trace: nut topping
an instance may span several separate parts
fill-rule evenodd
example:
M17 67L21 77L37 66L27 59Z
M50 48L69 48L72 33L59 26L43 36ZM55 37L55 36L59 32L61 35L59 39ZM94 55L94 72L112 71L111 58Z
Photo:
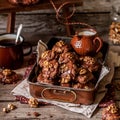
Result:
M10 103L9 103L7 107L9 110L14 110L16 107L14 104Z
M9 69L5 69L2 71L3 75L8 76L12 74L12 71Z
M115 44L119 44L120 42L120 23L118 22L112 22L112 24L110 26L109 37L111 42L113 42Z
M34 108L38 107L39 102L38 101L36 98L30 98L28 102L28 103L30 106L30 107Z
M87 73L86 69L82 68L81 70L80 68L79 74L82 75Z
M55 44L58 46L61 47L66 44L61 40Z

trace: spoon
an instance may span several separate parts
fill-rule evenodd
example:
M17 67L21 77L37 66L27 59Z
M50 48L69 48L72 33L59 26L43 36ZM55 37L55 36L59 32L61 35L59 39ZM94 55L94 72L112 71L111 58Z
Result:
M20 24L17 31L17 35L15 41L16 45L17 44L19 39L18 39L22 29L23 25L21 24Z

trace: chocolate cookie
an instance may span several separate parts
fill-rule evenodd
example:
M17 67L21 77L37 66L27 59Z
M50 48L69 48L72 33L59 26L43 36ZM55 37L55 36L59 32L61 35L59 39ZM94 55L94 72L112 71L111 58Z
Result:
M11 84L15 83L19 80L21 76L19 75L15 72L9 69L4 69L0 71L0 83L7 84Z
M94 80L94 76L93 75L88 69L82 67L80 68L79 68L77 77L76 78L77 81L82 84L86 84L88 82L92 80Z
M90 71L92 72L97 71L98 71L101 66L99 62L98 62L96 58L89 56L83 56L85 57L80 57L80 62L82 66L82 67L86 68Z
M116 103L113 103L111 104L107 107L103 109L102 114L102 120L120 120L120 113L119 108L114 104Z
M77 60L78 62L78 59L77 54L76 54L73 52L67 52L60 54L60 55L58 60L59 64L68 63L66 62L72 61L74 64Z

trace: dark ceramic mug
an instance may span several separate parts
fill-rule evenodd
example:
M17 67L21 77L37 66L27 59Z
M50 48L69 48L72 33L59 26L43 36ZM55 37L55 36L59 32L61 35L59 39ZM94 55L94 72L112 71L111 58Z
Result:
M17 43L15 43L16 34L9 34L5 33L7 34L1 34L0 37L0 68L16 69L18 68L22 65L24 58L24 56L29 55L32 51L32 46L27 42L25 42L23 37L21 35L19 38L19 42ZM24 51L24 46L27 47L28 47L28 50L25 54Z

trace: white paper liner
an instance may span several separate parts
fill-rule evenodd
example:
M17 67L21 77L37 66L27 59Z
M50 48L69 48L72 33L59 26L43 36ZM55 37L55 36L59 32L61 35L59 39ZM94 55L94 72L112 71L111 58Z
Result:
M41 40L38 41L37 50L37 62L38 64L41 54L47 49L48 49L47 45Z

